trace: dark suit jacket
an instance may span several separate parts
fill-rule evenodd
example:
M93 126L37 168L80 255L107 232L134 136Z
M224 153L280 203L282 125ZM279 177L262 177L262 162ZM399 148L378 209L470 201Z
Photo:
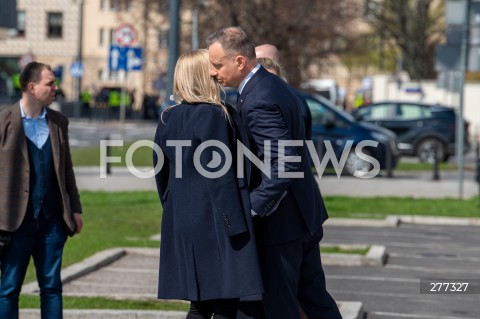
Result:
M228 122L223 112L219 107L209 104L191 104L183 103L164 111L160 117L154 141L161 149L164 156L164 163L160 171L155 175L159 196L163 207L158 298L172 299L205 300L223 298L235 298L262 293L263 288L250 211L249 195L246 182L236 177L235 141L238 136L234 123L241 123L240 119ZM207 148L204 152L198 153L200 144L211 140L222 143L232 154L232 163L224 173L215 178L210 178L199 172L195 164L195 154L199 155L198 160L207 171L213 162L213 172L219 171L226 164L224 155L218 164L212 152L224 153L217 148ZM192 145L182 147L181 158L177 153L176 147L168 145L168 141L180 141L188 141ZM154 166L162 160L154 151ZM182 177L175 176L181 171ZM231 116L239 117L238 113Z
M288 159L285 164L284 172L298 172L303 173L303 178L286 178L278 175L281 168L278 140L293 140L304 141L305 135L300 102L290 86L278 77L270 73L261 67L247 83L242 92L238 104L243 122L245 123L256 155L263 161L265 157L264 141L271 140L271 176L267 178L266 174L257 175L257 180L251 192L250 197L253 210L262 217L260 233L266 243L279 243L299 239L307 232L312 235L321 231L322 224L328 217L319 189L309 164L307 146L303 143L296 147L285 147L285 156L296 156L302 158L298 163Z
M29 174L30 170L27 143L24 131L19 102L0 112L0 230L12 232L19 228L26 214L29 195ZM54 165L61 197L63 218L71 236L74 232L76 227L73 215L74 211L80 214L82 210L72 164L68 136L68 119L59 112L47 108L47 119L52 147Z

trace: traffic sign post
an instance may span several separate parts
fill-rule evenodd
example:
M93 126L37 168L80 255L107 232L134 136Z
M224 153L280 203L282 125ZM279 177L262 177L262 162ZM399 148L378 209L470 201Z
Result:
M126 70L129 71L140 71L142 68L143 61L142 57L143 55L142 48L140 47L128 47L126 53Z
M70 69L69 69L71 77L75 78L79 78L83 76L83 65L81 62L77 61L70 64Z
M83 76L84 70L82 62L78 61L75 61L70 64L69 69L70 76L75 80L73 81L72 82L72 90L73 96L76 101L74 105L74 117L77 117L76 118L80 116L80 103L77 99L80 95L80 78Z
M143 58L143 51L141 47L127 47L117 46L111 45L109 52L109 69L112 71L125 71L124 82L122 86L121 96L124 97L126 93L125 92L125 88L127 76L129 71L138 71L142 70ZM122 97L120 107L120 122L123 122L125 119L125 99Z
M137 38L137 32L134 27L128 24L123 24L116 29L115 34L116 40L119 45L124 47L133 45L136 42Z
M110 71L117 71L122 70L127 71L138 71L142 70L143 58L143 49L140 47L124 47L111 45L109 52L109 67Z
M470 70L475 72L480 70L480 63L478 63L480 56L480 52L478 46L480 42L480 2L469 0L446 0L445 19L447 23L447 44L443 46L437 46L437 54L436 69L443 72L448 71L458 72L459 76L458 87L459 87L458 94L459 98L457 119L456 124L456 146L457 170L459 185L458 191L459 198L463 198L464 160L464 127L463 114L465 73Z
M120 111L120 116L119 121L123 123L125 119L125 88L128 75L128 71L138 71L142 69L142 48L138 47L137 48L131 47L137 40L137 32L133 26L128 24L122 24L115 30L115 39L118 44L117 46L111 45L109 52L109 69L112 71L118 71L122 70L125 71L124 81L121 92Z

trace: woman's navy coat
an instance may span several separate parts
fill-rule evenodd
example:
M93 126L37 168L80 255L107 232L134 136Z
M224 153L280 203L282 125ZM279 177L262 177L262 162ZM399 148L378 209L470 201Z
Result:
M191 104L183 103L165 111L159 121L154 141L161 149L164 156L164 164L156 176L158 193L163 206L159 282L158 298L166 299L207 300L221 298L234 298L262 293L263 288L250 213L249 196L245 181L236 177L236 139L240 137L233 123L238 121L227 121L224 112L217 106L209 104ZM228 148L232 161L227 171L218 178L210 178L203 176L195 166L195 155L203 168L210 172L218 172L228 163L223 151L216 147L208 147L202 153L198 146L208 140L218 141ZM154 165L161 164L161 154L154 153ZM240 116L233 111L232 116Z

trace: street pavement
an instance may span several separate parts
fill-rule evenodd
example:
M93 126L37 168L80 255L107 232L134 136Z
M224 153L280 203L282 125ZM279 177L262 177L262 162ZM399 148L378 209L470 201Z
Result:
M379 196L425 198L469 198L479 195L479 185L474 180L473 172L465 172L465 178L462 184L462 195L459 194L459 183L456 177L456 172L440 172L441 180L433 180L431 172L423 171L419 172L394 172L394 177L390 178L381 175L370 179L362 179L350 176L323 175L317 178L322 195L341 195L357 197L375 197ZM155 190L156 190L154 177L146 178L140 178L136 176L126 168L112 167L111 174L101 178L101 171L99 167L74 167L78 187L82 190L103 191ZM138 167L137 169L145 172L150 171L152 167Z
M425 225L402 224L398 227L389 228L355 227L326 227L325 242L336 243L364 243L385 245L389 257L384 267L325 267L328 287L333 296L340 300L354 300L361 301L369 319L417 318L428 319L480 319L480 271L478 265L480 261L480 248L477 244L480 239L480 233L477 226ZM420 293L420 279L430 282L467 282L473 290L474 294L465 294L458 292L450 292L446 294L434 293L424 294ZM433 286L427 285L429 289Z

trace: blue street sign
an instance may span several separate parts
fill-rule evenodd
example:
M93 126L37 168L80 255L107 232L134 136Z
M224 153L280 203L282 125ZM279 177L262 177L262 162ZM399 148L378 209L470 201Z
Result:
M109 67L110 71L117 71L121 70L130 71L138 71L142 69L143 59L143 53L141 47L124 47L120 46L112 45L109 51Z
M70 64L70 68L69 69L71 77L78 78L82 77L83 75L83 64L80 62L77 61Z
M127 71L138 71L142 69L143 60L142 57L142 48L140 47L127 47L126 50L126 63Z
M112 45L111 47L110 45L109 56L109 67L110 71L126 70L125 63L125 55L123 52L123 47Z

